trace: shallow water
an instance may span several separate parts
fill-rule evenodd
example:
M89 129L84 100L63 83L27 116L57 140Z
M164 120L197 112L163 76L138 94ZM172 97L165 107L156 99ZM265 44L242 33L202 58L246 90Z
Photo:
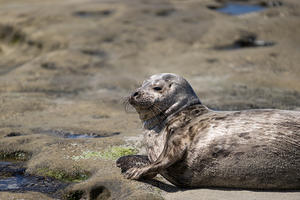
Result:
M67 138L77 139L84 138L94 138L109 137L113 136L118 135L121 133L119 132L114 132L110 133L104 134L103 135L91 133L87 134L75 134L77 133L73 134L73 133L66 134L62 137Z
M5 161L3 162L0 161L0 192L3 191L21 192L26 191L32 191L41 192L49 195L55 197L57 196L56 192L64 188L68 185L67 183L63 183L57 180L50 178L30 175L25 173L25 168L23 168L23 164L21 162L15 163Z
M13 190L17 190L22 188L22 184L23 184L30 181L25 178L26 177L19 175L17 175L13 177L3 178L5 179L0 179L0 191L6 191Z
M220 8L217 8L216 11L217 11L231 15L240 15L249 13L253 12L257 12L266 9L262 6L256 5L249 5L233 3L227 3L229 4L225 4L225 6Z
M36 133L40 133L52 135L65 138L77 139L84 138L98 138L115 136L120 134L120 132L109 132L97 133L91 132L83 133L70 131L54 129L44 129L39 128L31 130Z

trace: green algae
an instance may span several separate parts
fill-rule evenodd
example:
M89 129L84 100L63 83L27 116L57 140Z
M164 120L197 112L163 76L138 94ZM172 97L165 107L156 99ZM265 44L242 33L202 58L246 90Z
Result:
M72 156L72 158L71 156L72 160L78 161L79 160L92 159L96 159L100 157L101 157L101 152L91 151L86 151L82 152L82 154L77 156Z
M101 158L110 160L114 160L119 158L119 157L128 155L137 154L138 152L138 150L132 147L117 146L113 146L113 147L107 149L102 153L101 154Z
M70 173L69 173L62 169L52 169L45 167L43 168L39 168L37 171L38 174L42 176L52 177L53 178L66 182L80 182L88 179L90 175L90 173L76 167L76 170Z
M139 153L138 152L138 150L132 147L118 146L113 146L108 148L103 151L86 151L82 152L82 154L78 156L72 156L72 159L76 161L80 160L89 159L100 159L111 160L115 160L120 157L123 156L135 154Z
M27 152L23 151L19 150L21 151L7 152L0 152L0 160L9 161L24 161L29 160L29 159L31 156L31 154Z

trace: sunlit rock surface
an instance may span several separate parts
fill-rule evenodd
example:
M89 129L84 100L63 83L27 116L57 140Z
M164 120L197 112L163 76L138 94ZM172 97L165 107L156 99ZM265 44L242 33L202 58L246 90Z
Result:
M260 108L271 108L300 110L300 2L296 0L276 1L247 1L251 4L259 4L265 6L264 10L236 16L227 15L216 11L225 1L204 0L200 1L129 0L121 1L87 0L83 1L75 0L22 0L16 1L0 0L0 158L20 159L25 162L26 173L39 176L48 176L71 184L62 191L60 198L145 199L180 199L184 197L210 199L238 199L246 193L245 199L253 199L251 195L261 195L274 199L296 199L300 194L296 192L289 193L271 192L248 193L243 191L205 190L201 189L181 192L178 188L156 181L146 183L124 180L114 163L117 156L129 153L143 152L141 145L141 126L137 115L129 108L126 113L121 100L150 75L163 72L170 72L182 75L189 81L204 104L211 108L221 110L230 110ZM255 35L255 40L275 42L271 46L220 49L215 47L230 47L246 35ZM5 197L29 199L50 199L57 198L48 194L31 191L23 193L0 192L0 200ZM75 134L79 137L67 137Z

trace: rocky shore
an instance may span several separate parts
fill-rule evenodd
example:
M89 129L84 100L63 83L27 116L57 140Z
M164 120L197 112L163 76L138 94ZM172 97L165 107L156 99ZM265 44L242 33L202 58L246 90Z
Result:
M171 185L161 177L147 182L130 181L123 178L119 169L115 167L115 161L119 156L135 153L143 153L140 122L137 115L130 109L125 109L122 100L147 77L155 73L170 72L182 75L189 81L204 104L213 109L220 110L231 110L261 108L270 108L300 110L300 2L296 0L251 0L229 1L243 4L263 6L264 10L238 15L231 15L218 12L228 1L224 0L124 0L63 0L20 0L16 1L0 0L0 162L0 199L176 199L255 199L299 199L300 191L256 191L221 189L208 189L182 190ZM1 184L12 178L21 175L34 182L21 189L8 189ZM38 184L49 187L49 190L35 189ZM264 43L272 45L256 45Z

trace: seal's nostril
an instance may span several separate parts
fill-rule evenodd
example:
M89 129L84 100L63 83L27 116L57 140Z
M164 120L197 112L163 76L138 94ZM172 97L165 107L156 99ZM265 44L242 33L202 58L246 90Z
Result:
M137 92L136 91L133 95L133 97L135 97L140 93Z

